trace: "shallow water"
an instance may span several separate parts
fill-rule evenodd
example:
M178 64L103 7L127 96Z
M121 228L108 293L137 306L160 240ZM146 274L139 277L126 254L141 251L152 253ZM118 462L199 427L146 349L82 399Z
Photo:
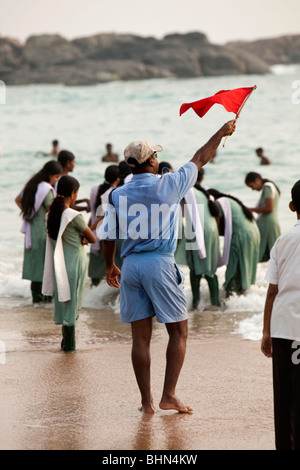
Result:
M120 155L129 141L140 139L163 145L162 159L172 164L175 169L190 159L196 150L227 120L233 117L221 107L215 106L202 120L191 111L179 117L180 104L210 95L220 89L258 85L244 109L238 124L236 132L218 152L216 163L205 166L205 184L233 194L249 205L255 204L259 196L244 185L245 174L252 169L277 182L282 192L279 209L282 232L287 231L295 222L293 214L287 210L291 186L298 177L295 170L298 166L300 147L299 137L300 105L292 98L295 91L293 84L299 75L299 66L274 68L276 73L263 76L247 76L215 77L180 80L149 80L138 82L120 82L88 87L70 87L42 85L8 87L6 104L0 107L0 145L4 151L0 161L0 306L10 305L10 300L30 305L29 283L21 279L24 239L20 232L21 220L14 199L22 188L26 180L46 162L47 158L35 155L36 150L48 150L52 138L58 138L62 147L73 151L77 157L74 175L81 183L79 197L88 197L93 186L102 182L106 164L100 162L100 157L104 152L106 142L111 141ZM266 265L259 265L256 283L245 296L230 298L225 311L205 315L203 311L209 304L207 286L202 282L202 298L198 316L191 313L191 323L196 325L190 334L205 334L197 327L197 320L203 316L206 334L215 331L214 325L207 325L208 317L230 327L246 338L255 340L260 337L262 316L266 287L264 279ZM88 279L82 306L93 317L100 311L104 324L110 322L110 315L118 312L118 298L103 285L91 291ZM261 167L253 150L258 146L263 146L272 163L271 167ZM191 296L186 268L186 292L189 305ZM217 270L221 287L224 279L224 268ZM118 320L112 327L118 332ZM0 337L3 332L0 318Z

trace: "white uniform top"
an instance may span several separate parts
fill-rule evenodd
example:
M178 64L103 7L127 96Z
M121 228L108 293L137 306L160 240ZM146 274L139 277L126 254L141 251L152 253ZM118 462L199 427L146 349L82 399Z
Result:
M288 232L279 237L272 248L270 255L270 260L268 269L265 279L272 284L278 285L278 293L274 301L271 318L271 337L287 339L300 341L300 219L297 224Z

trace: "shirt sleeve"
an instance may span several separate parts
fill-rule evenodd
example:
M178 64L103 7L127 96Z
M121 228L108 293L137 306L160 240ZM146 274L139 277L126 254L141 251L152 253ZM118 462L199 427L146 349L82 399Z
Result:
M79 233L83 233L86 229L88 226L82 215L83 214L78 214L73 220L73 226Z
M50 190L46 196L43 202L44 207L50 206L52 203L54 198L52 190Z
M272 189L269 187L271 186L265 186L263 190L263 196L264 200L267 198L272 198L273 200L273 196Z
M278 277L278 273L277 252L277 243L276 241L272 248L270 254L270 259L268 269L265 278L266 281L272 284L278 285L278 281L279 281Z
M188 191L188 190L194 186L197 180L198 174L198 168L194 162L189 162L183 166L176 172L172 174L172 178L174 179L175 183L180 199L182 199Z

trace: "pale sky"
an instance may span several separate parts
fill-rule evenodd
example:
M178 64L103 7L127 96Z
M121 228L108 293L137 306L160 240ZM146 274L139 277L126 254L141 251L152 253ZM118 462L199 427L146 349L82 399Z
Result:
M159 39L167 34L176 32L183 33L197 31L205 33L212 44L221 44L231 40L249 40L279 36L287 34L300 34L300 0L286 0L278 2L273 0L119 0L1 0L0 35L13 37L23 42L29 35L47 33L53 34L58 33L67 39L71 39L101 33L128 33L144 36L153 36Z

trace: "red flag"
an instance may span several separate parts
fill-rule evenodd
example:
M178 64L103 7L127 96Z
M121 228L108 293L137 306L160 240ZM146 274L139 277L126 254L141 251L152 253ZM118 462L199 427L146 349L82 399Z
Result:
M213 105L217 103L223 105L225 109L229 112L234 112L238 116L241 107L252 91L256 89L256 85L255 87L240 88L232 90L223 90L218 92L214 95L210 97L197 101L190 103L185 103L181 105L180 110L180 115L184 114L188 109L192 108L199 117L203 117L209 110Z

